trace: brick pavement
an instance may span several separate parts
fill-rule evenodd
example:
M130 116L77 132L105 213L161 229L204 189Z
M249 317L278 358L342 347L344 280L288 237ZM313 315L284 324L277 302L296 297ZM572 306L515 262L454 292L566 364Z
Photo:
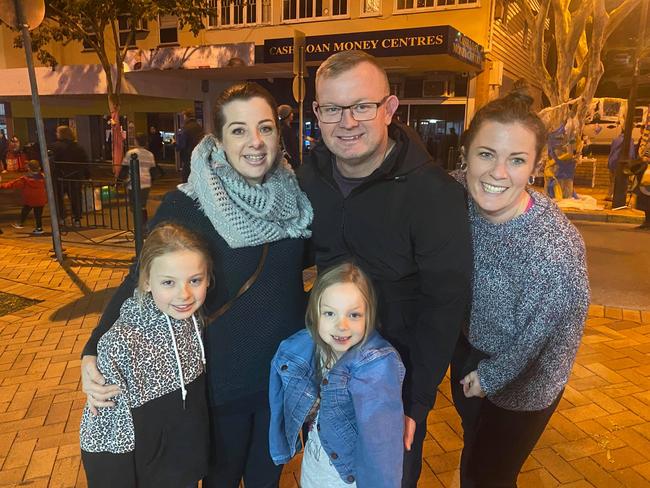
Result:
M79 379L80 351L112 291L123 279L131 258L130 253L98 247L66 249L71 261L63 268L48 257L49 241L45 238L26 240L0 237L0 290L44 301L0 318L0 486L61 487L86 487L78 449L78 424L84 401ZM650 487L650 311L622 310L595 305L591 307L585 335L569 385L557 411L519 478L520 487ZM460 422L451 403L449 381L444 380L434 413L430 415L421 488L458 487L458 460L462 445ZM284 468L282 487L298 487L299 458Z

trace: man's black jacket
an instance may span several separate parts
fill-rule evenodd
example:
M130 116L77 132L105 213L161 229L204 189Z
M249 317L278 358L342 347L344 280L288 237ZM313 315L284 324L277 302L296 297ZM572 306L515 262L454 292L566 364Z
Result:
M394 123L389 127L389 135L397 144L381 166L368 177L346 197L342 195L332 175L333 156L323 143L316 146L298 174L300 184L312 203L315 216L312 226L311 253L319 271L347 260L355 262L371 277L378 292L380 331L398 350L407 369L404 391L405 413L418 422L422 421L435 402L436 390L447 369L469 304L472 267L471 240L464 189L440 168L434 165L416 133L402 124Z

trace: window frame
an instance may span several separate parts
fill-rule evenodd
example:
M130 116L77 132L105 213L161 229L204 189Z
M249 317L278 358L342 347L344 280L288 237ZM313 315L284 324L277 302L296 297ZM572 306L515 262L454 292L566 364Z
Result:
M86 45L86 40L84 39L85 40L81 40L82 46L82 53L89 52L95 52L95 48L90 45ZM96 39L96 34L91 34L93 35L89 35L89 37L95 37Z
M393 15L402 15L425 12L468 9L473 8L479 8L481 5L481 0L467 0L467 3L459 4L458 2L463 0L453 0L457 3L451 5L420 7L414 7L406 9L399 9L398 4L399 0L394 0L393 7ZM441 0L432 0L436 3ZM413 0L415 4L418 0Z
M131 31L131 27L130 23L131 19L131 14L121 14L117 16L118 28L118 38L119 48L124 48L126 44L122 42L122 35L126 34L128 39L128 35ZM149 32L149 27L147 18L141 18L137 20L134 38L133 37L132 44L127 45L129 49L137 48L136 40L138 40L137 31L145 32ZM126 19L127 25L127 29L122 29L120 26L120 18Z
M178 16L171 14L159 14L158 19L158 40L160 46L172 46L179 45L179 29ZM169 18L174 17L176 21L175 29L176 35L176 40L174 41L163 42L162 39L163 26L162 25L162 17L167 17ZM171 30L171 27L165 27L165 30Z
M256 22L250 22L223 24L221 22L222 18L221 16L223 0L208 0L208 4L210 5L214 3L214 7L209 7L215 9L215 16L208 15L206 19L206 30L227 29L244 28L261 25L272 25L273 9L273 0L255 0L255 6ZM268 19L264 20L265 7L268 7ZM243 11L246 11L247 4L247 0L241 0L244 8ZM211 22L211 18L215 18L215 23ZM232 13L231 9L231 18L233 18ZM234 8L232 5L230 9Z
M332 20L338 20L351 19L350 10L351 4L350 0L343 0L346 4L346 14L331 15L333 14L314 17L315 16L307 17L301 17L285 19L284 16L284 5L285 1L295 1L296 4L307 1L315 2L317 0L282 0L282 13L281 24L290 24L312 22L316 22ZM336 0L324 0L327 1L330 12L333 10L332 5ZM296 12L299 11L298 5L296 5ZM372 14L372 16L376 16L378 14Z

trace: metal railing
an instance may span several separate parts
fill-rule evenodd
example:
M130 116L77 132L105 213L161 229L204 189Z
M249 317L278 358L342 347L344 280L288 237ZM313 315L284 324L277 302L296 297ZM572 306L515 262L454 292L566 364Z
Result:
M88 163L54 161L53 166L57 213L61 227L62 241L70 243L81 240L94 244L114 245L122 247L135 245L137 256L142 245L143 223L139 191L131 191L129 182L115 177L111 162L96 161ZM130 181L135 189L140 187L139 162L134 153L129 165ZM75 239L67 238L71 233L75 235Z

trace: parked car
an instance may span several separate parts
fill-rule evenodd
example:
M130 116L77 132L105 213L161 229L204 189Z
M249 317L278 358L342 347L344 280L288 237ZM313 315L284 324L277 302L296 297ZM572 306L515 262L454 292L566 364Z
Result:
M619 98L594 98L586 119L582 135L587 137L591 146L596 147L610 146L613 139L617 137L624 125L627 111L627 100ZM632 136L633 143L637 144L641 135L642 126L649 108L645 106L637 106L635 109Z

